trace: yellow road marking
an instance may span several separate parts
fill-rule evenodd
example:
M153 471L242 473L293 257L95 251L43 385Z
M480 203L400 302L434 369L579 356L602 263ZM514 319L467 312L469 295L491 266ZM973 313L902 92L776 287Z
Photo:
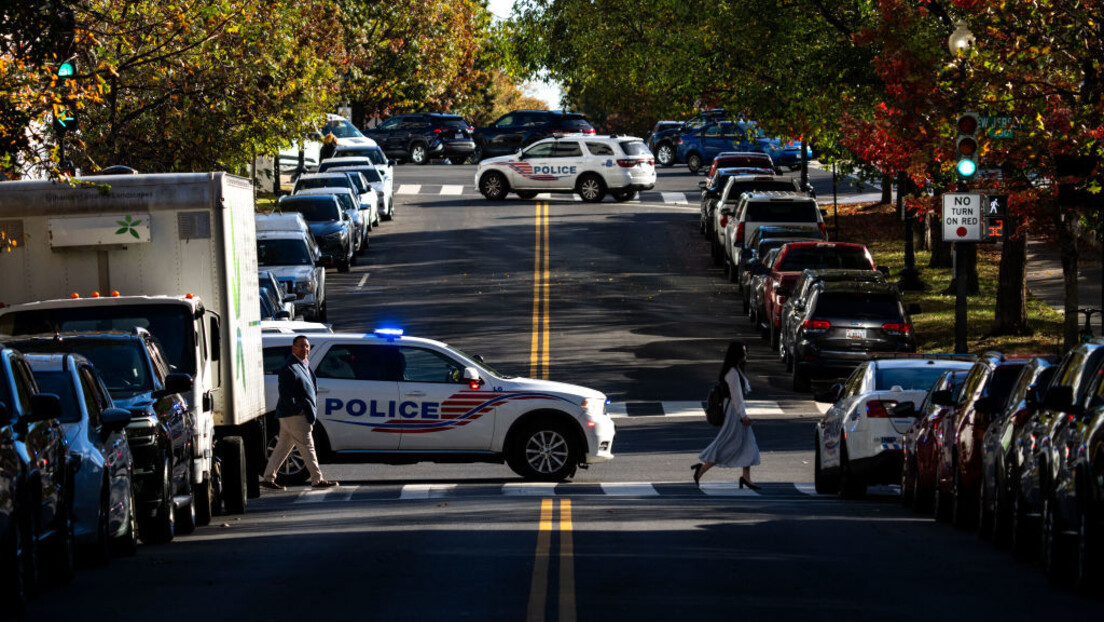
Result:
M533 293L530 377L547 380L549 374L549 306L550 281L549 274L549 202L539 201L536 203L535 228L534 276Z
M558 600L558 622L576 622L575 576L574 571L573 525L570 499L560 499L560 519L558 525L554 520L554 502L551 498L542 499L537 543L526 620L530 622L544 622L548 600L550 555L552 533L558 526L560 537L559 557Z

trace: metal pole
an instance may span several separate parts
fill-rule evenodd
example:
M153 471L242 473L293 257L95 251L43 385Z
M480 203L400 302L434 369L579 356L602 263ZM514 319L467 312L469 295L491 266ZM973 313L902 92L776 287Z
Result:
M837 174L836 163L832 162L832 185L833 207L833 214L835 235L834 239L838 241L839 237L838 203L837 198Z
M967 341L967 279L966 260L962 242L954 242L953 260L956 285L955 308L955 354L968 354Z
M913 235L913 218L904 201L904 197L908 183L907 175L903 171L898 173L897 182L897 203L904 222L904 266L901 271L898 286L903 290L921 290L926 288L919 278L919 272L916 268Z

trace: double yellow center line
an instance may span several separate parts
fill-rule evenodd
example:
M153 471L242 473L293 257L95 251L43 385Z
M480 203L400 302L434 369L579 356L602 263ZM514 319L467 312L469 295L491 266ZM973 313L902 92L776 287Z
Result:
M553 499L542 499L538 536L526 621L531 622L544 622L546 618L550 577L549 569L552 534L555 530ZM576 612L571 503L571 499L560 499L559 541L559 556L558 561L559 575L558 622L576 622Z
M549 296L550 282L549 259L549 202L539 200L536 204L535 249L532 318L531 356L529 377L540 379L549 379Z

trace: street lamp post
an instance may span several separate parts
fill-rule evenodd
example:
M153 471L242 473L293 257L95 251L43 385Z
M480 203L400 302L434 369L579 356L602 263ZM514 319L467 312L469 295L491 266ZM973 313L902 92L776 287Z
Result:
M903 171L898 173L897 184L897 196L898 208L904 222L905 243L904 248L904 266L900 273L900 278L898 282L898 287L903 290L918 291L925 289L925 286L919 278L919 272L916 268L913 235L913 216L904 201L904 197L909 181L907 175Z

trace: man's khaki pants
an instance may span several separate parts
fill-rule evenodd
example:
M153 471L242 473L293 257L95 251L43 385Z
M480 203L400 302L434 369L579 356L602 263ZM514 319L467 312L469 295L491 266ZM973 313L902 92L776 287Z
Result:
M266 467L263 479L269 482L275 482L276 472L289 456L293 449L297 449L310 475L312 484L316 484L323 480L311 432L313 425L307 422L305 415L295 415L295 416L279 418L279 433L277 443Z

